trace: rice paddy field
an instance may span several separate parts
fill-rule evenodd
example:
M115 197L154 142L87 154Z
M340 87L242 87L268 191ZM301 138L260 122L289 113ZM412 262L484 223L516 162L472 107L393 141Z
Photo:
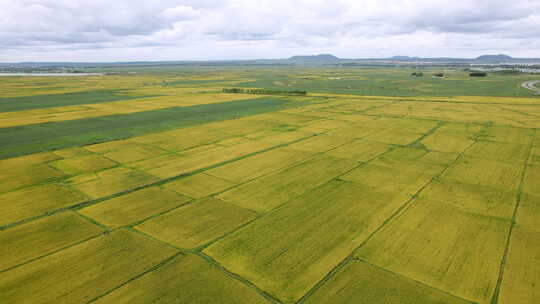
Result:
M446 79L410 77L411 69L312 67L141 67L116 69L111 75L75 77L4 77L0 79L0 303L219 303L520 304L540 304L540 97L521 87L521 83L539 76L494 74L484 78L471 78L463 71L445 71ZM307 96L223 93L223 88L256 88L270 90L307 90Z

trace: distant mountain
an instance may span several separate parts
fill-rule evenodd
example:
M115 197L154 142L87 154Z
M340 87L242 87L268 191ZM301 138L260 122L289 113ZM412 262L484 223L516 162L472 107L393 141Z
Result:
M421 59L418 57L403 56L399 56L398 54L398 56L394 56L387 59L398 61L409 61Z
M502 54L497 54L499 55L483 55L476 58L477 61L490 62L510 62L514 60L514 58L510 56Z
M445 65L495 65L500 64L521 65L525 64L530 65L540 65L540 58L514 58L504 54L494 55L483 55L476 58L456 58L444 57L426 58L406 56L399 55L387 58L355 58L347 59L339 58L331 54L313 55L293 56L287 59L267 59L245 60L205 60L193 61L189 60L177 61L145 61L123 62L30 62L8 63L0 63L0 72L42 71L49 71L52 69L72 69L124 67L179 65L180 66L259 66L278 65L283 66L306 65L320 66L331 65L353 66L372 65L426 64Z
M331 54L320 54L318 55L297 56L293 56L288 59L289 61L300 62L333 62L341 60L337 57Z
M387 58L379 59L370 59L368 60L391 61L395 62L420 63L448 63L471 64L503 64L507 63L509 64L536 63L540 63L540 58L514 58L510 56L502 54L496 55L483 55L476 58L457 58L445 57L425 58L405 56L395 56ZM358 60L365 60L363 59L355 59Z

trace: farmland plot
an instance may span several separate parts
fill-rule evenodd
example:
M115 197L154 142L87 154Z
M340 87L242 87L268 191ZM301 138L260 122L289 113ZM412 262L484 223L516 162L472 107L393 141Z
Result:
M121 230L91 240L14 269L3 274L0 278L0 302L5 303L20 303L25 301L35 303L75 303L88 302L104 293L165 260L175 255L177 251L160 243L146 239L134 233Z
M416 171L428 174L436 175L456 160L457 154L437 152L420 149L405 147L398 147L387 152L372 160L370 164L388 167L388 168L399 169L410 171Z
M140 146L135 146L108 152L108 153L103 154L103 156L116 162L124 164L132 162L139 161L156 157L166 153L166 151L155 147L143 145L138 145Z
M323 135L318 135L320 136L315 136L305 140L289 145L289 147L298 150L310 152L324 152L343 145L351 141L350 139L342 137Z
M24 163L24 159L20 162L10 161L18 159L10 159L4 161L1 163L4 170L0 171L0 193L14 190L38 184L58 180L67 176L66 174L42 162L32 163Z
M211 303L219 299L219 303L230 304L251 303L256 304L271 303L262 296L233 278L224 274L215 267L210 265L200 257L192 255L178 256L159 269L141 277L96 301L97 304L116 303L140 304L151 303Z
M119 167L94 173L77 176L67 180L67 181L72 187L93 198L99 198L107 196L156 182L158 178L140 171L133 170L128 168Z
M498 278L500 262L504 252L506 240L510 226L510 221L469 213L449 204L420 199L413 202L412 206L387 225L361 248L357 251L356 256L368 262L469 300L488 304L496 286Z
M390 149L389 145L366 140L355 140L355 141L348 143L330 151L325 154L335 157L347 158L358 161L367 161L385 152Z
M346 257L398 208L406 201L390 192L380 192L364 187L359 187L351 183L337 181L333 181L313 191L293 199L281 208L276 209L258 220L221 240L204 250L208 254L232 271L246 277L265 290L270 292L286 303L294 303L328 272Z
M473 145L464 154L464 155L486 159L493 160L510 162L517 163L524 163L528 156L529 152L529 146L515 143L492 142L486 141L478 141Z
M540 138L539 101L518 85L531 75L508 76L491 73L488 78L472 79L462 71L447 71L445 80L411 77L409 69L338 67L329 65L319 68L298 66L291 67L128 67L115 69L116 75L70 78L3 78L0 87L4 111L0 113L0 303L341 303L538 304L539 299ZM222 93L223 87L308 90L307 96L236 94Z
M313 157L313 153L295 150L286 147L272 150L233 162L207 171L208 174L239 183L246 182L258 177L301 162L310 158Z
M325 183L353 168L357 166L356 162L329 157L322 156L307 161L298 165L273 173L252 181L219 195L218 198L245 208L260 212L265 212L279 206L294 197L300 195Z
M526 304L538 302L540 299L540 293L538 286L540 283L540 269L538 262L540 259L540 231L536 230L529 230L525 228L518 227L513 229L510 245L508 259L505 265L505 270L503 275L503 279L499 296L498 303L505 304L511 303L520 304Z
M427 186L419 195L421 197L431 201L445 202L464 209L472 213L476 213L488 216L503 218L510 220L517 202L517 191L512 191L494 187L468 183L446 178L440 178Z
M520 175L524 165L519 163L508 163L497 161L475 158L467 156L462 158L453 166L442 175L445 177L463 182L502 189L510 191L514 191L517 189L520 179Z
M519 225L525 228L533 230L540 231L540 225L538 219L540 215L540 163L531 163L526 169L522 186L520 206L517 212L516 220Z
M96 220L101 223L113 228L129 225L145 219L153 215L173 209L183 204L187 203L189 199L170 191L164 190L154 186L136 191L95 204L85 208L78 212Z
M103 230L101 228L83 219L72 212L66 212L47 217L4 231L0 231L0 242L2 245L0 249L0 271L48 254L67 246L75 244L97 235Z
M220 192L229 188L233 187L235 184L226 180L203 173L190 176L168 183L164 187L166 188L190 197L195 198L200 198L208 196L212 194Z
M69 175L76 175L93 172L99 171L117 166L117 163L114 162L107 158L102 157L98 155L86 155L88 156L83 156L59 160L51 163L51 167L52 166Z
M135 227L137 229L155 237L182 248L195 248L205 244L237 228L248 221L255 219L257 214L253 211L249 210L212 198L208 198L182 207L152 219Z
M132 164L133 167L138 167L150 174L162 178L168 178L194 172L194 171L208 167L253 153L259 152L267 149L273 147L273 144L260 141L258 141L227 147L216 147L216 149L176 159L163 166L159 166L159 160L142 161L145 163L149 164L148 169L141 168L139 163ZM157 163L159 167L151 167Z
M437 151L459 153L463 151L474 143L475 135L480 131L474 125L468 124L446 124L438 129L432 134L423 139L421 143L429 149Z
M386 270L361 262L352 260L348 263L320 289L307 300L306 303L339 303L362 304L382 304L391 303L414 304L418 303L433 304L472 304L472 302L467 301L422 284L408 278L400 276Z
M78 192L63 186L52 184L48 184L24 189L11 192L0 195L0 202L7 202L0 205L0 226L27 219L33 217L43 215L54 210L72 206L87 200L87 197Z
M413 195L417 192L433 178L433 174L416 171L408 171L375 165L367 164L365 165L353 170L341 178L344 180L351 181L364 186L374 189L389 191L408 197Z

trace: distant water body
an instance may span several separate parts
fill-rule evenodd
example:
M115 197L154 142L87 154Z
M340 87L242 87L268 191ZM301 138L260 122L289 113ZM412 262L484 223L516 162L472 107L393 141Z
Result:
M22 77L20 76L29 77L60 77L81 76L101 76L105 74L99 73L0 73L0 77L18 77L16 76Z

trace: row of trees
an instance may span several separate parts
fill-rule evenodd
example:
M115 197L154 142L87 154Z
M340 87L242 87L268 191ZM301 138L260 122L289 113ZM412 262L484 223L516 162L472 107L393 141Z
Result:
M256 89L251 89L231 88L223 88L223 92L226 93L233 93L254 94L275 95L298 95L302 96L307 94L307 91L299 90L294 90L282 91L278 90Z
M473 72L469 73L469 76L472 77L486 77L487 75L487 73L485 72Z
M422 72L414 72L410 75L412 76L419 77L423 77L424 75L424 73ZM442 73L438 73L434 74L434 77L444 77L444 74Z
M474 71L475 72L470 72L469 75L471 77L486 77L487 75L487 73L486 72ZM422 77L425 75L421 72L413 72L411 75L411 76ZM444 77L444 73L437 73L433 75L435 76L433 77L437 77L441 78Z

